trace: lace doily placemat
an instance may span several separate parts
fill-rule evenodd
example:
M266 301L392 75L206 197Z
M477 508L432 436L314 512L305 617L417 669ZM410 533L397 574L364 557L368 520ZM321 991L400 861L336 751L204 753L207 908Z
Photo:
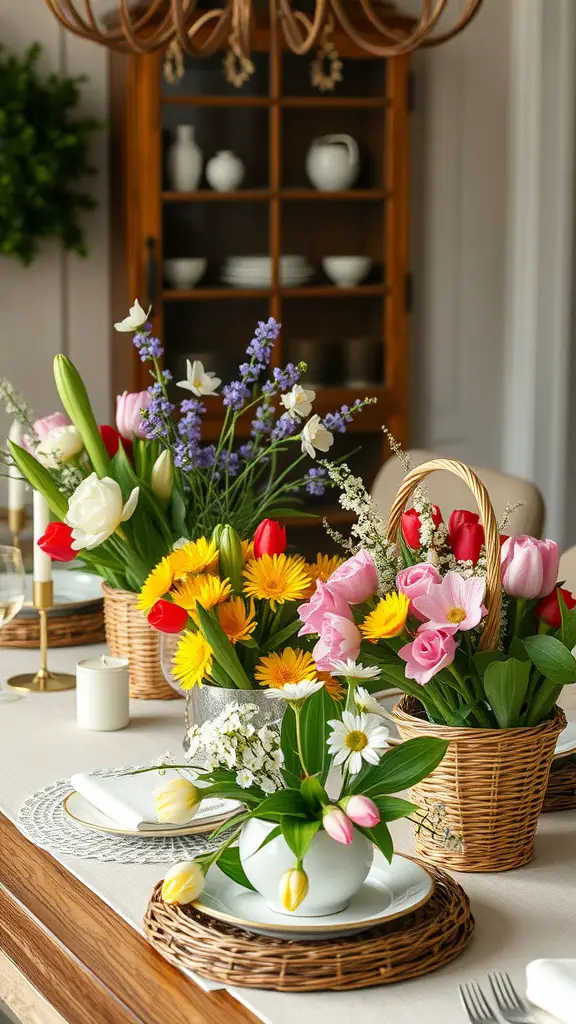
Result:
M64 799L73 789L69 779L59 779L26 798L19 810L18 819L22 832L34 844L56 854L72 855L83 858L124 863L167 863L193 859L196 855L214 849L222 840L222 836L211 843L208 838L210 832L193 836L154 837L153 838L118 836L92 831L78 824L65 813L63 806ZM101 770L92 774L103 776L123 775L135 768L125 768L118 770Z

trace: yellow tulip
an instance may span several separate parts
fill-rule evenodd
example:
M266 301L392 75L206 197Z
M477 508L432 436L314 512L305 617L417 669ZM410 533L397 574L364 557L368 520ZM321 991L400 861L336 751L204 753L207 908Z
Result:
M205 882L204 875L197 863L193 861L184 861L173 865L168 871L163 880L161 893L163 901L170 904L188 904L195 900L203 891Z
M279 887L279 897L282 904L286 910L291 912L295 911L305 898L309 889L309 884L307 874L300 868L296 867L285 871L280 880Z
M194 816L201 802L201 795L197 788L188 780L183 777L169 779L153 791L154 803L158 821L162 823L177 824L185 824Z

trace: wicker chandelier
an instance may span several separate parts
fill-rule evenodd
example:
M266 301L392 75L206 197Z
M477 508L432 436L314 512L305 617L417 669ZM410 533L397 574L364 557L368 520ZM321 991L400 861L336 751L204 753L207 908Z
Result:
M96 14L97 0L45 0L49 7L61 23L74 34L123 52L145 54L176 43L188 54L198 57L208 56L224 45L232 37L239 53L246 58L250 56L254 0L223 0L223 6L211 9L195 0L148 0L142 3L131 0L115 0L116 10L103 19ZM419 48L438 45L452 38L465 28L480 8L482 0L459 0L459 10L456 20L442 30L441 21L450 0L421 0L421 11L408 30L394 27L393 19L386 19L394 10L393 6L380 0L313 0L313 11L296 10L299 0L270 0L271 10L279 20L287 46L296 54L306 54L317 45L324 28L330 18L366 53L380 57L393 57Z

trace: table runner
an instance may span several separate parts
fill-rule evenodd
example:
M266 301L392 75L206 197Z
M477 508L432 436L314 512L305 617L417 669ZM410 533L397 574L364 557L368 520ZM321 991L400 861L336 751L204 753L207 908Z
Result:
M526 962L539 957L570 957L576 955L573 907L573 880L576 861L576 811L546 814L540 822L534 862L518 870L498 875L456 875L471 898L477 929L469 949L455 962L435 974L397 985L354 992L289 995L266 991L230 989L232 995L268 1024L327 1024L347 1024L354 1013L362 1012L362 1024L419 1024L426 1019L438 1024L457 1024L464 1021L457 993L457 984L473 979L481 981L490 970L508 970L518 987L523 988ZM51 781L78 772L150 760L169 748L178 749L182 728L183 703L176 701L131 701L131 727L117 733L89 733L78 729L75 720L75 695L73 691L59 694L29 695L17 701L0 705L0 810L16 824L18 808L27 795ZM162 875L162 865L105 863L56 854L56 859L138 931L153 885ZM37 668L38 652L13 650L0 653L0 667L3 677ZM52 651L50 661L54 670L73 671L77 659L105 653L104 646ZM394 823L396 847L401 852L413 853L409 824ZM576 695L567 687L564 704L570 717L576 718Z

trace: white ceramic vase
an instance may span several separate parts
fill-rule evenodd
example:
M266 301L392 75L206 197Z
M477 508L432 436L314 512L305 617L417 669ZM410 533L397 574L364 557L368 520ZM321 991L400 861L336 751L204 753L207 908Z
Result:
M231 192L236 190L244 180L245 168L241 159L231 151L225 150L216 153L206 165L206 178L213 189L220 192Z
M314 917L335 914L343 910L365 880L372 865L374 848L368 839L355 830L352 843L348 845L337 843L323 829L315 835L303 863L309 882L309 891L300 906L293 912L286 911L279 899L279 884L283 873L294 866L296 858L281 835L260 848L269 833L275 826L271 823L254 818L244 824L239 843L240 858L244 871L252 885L263 897L270 911L294 917Z
M306 159L306 169L310 182L320 191L336 191L349 189L355 182L359 172L359 153L357 144L351 136L342 134L335 134L314 139L308 151Z
M202 153L195 140L195 130L193 126L184 124L176 126L176 136L167 153L167 171L169 184L172 190L179 192L193 191L197 189L201 178L203 160Z

